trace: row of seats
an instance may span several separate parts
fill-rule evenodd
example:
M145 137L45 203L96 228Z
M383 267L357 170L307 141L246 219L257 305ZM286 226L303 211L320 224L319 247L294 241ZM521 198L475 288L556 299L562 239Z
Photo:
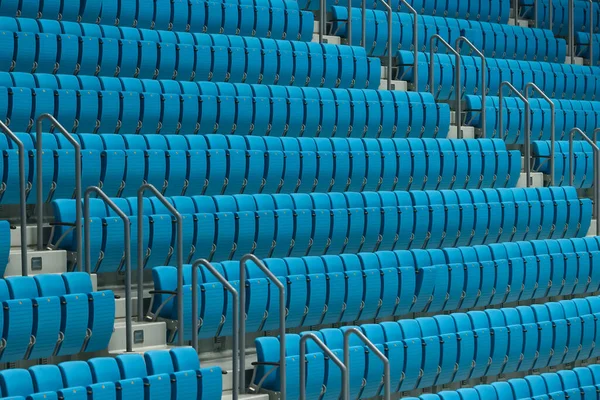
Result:
M377 58L368 59L361 48L353 49L345 46L345 58L339 53L338 46L332 45L323 46L317 43L286 42L288 49L262 48L260 40L247 44L243 41L234 45L225 37L225 42L218 46L210 45L176 44L145 41L49 34L45 33L13 32L1 31L0 44L5 50L0 60L0 68L4 71L135 77L153 79L174 79L187 81L191 80L242 83L258 83L318 87L336 87L377 88L380 82L381 66ZM298 43L293 48L291 43Z
M257 97L230 95L218 96L208 95L143 93L128 91L98 91L90 90L10 88L0 87L0 117L13 131L28 132L34 129L35 119L44 113L52 114L69 132L96 133L188 134L235 133L245 135L253 133L264 136L353 137L394 137L445 138L449 130L450 114L448 105L436 105L431 95L391 91L382 99L373 91L338 92L339 99L335 99L331 92L322 92L329 95L328 99L293 97ZM261 94L270 93L266 85Z
M408 3L421 15L426 15L441 16L449 18L456 18L499 23L504 24L508 22L510 11L510 1L504 0L470 2L466 3L458 0L442 1L408 0ZM300 8L314 11L318 11L320 2L315 0L303 0L298 3ZM393 0L388 3L394 12L409 12L408 8L399 0ZM373 9L386 10L382 3L376 1L366 2L367 9ZM338 0L328 0L326 4L329 10L332 6L347 6L347 2ZM357 8L362 7L362 1L358 0L352 0L352 7Z
M407 137L412 133L427 137L446 137L450 124L450 110L448 105L436 103L434 98L430 93L422 92L382 91L367 89L320 88L308 87L288 87L273 85L251 84L219 82L194 82L129 78L19 73L9 73L0 71L0 85L9 87L79 90L130 92L145 92L157 94L205 95L219 97L223 102L223 96L246 97L257 98L252 100L253 119L247 133L256 131L263 135L274 129L278 133L277 120L270 116L274 111L273 105L284 100L291 103L302 100L302 104L294 108L295 114L302 118L302 123L296 122L301 128L289 126L295 117L285 117L288 127L280 128L286 133L292 129L298 129L302 132L314 132L316 136L322 132L331 132L328 137L339 131L339 136L345 137L365 131L369 132L369 127L359 126L361 119L374 125L377 114L381 113L380 121L381 129L377 129L379 138L398 137ZM368 103L369 110L362 110L362 102ZM263 115L269 116L267 123L261 121ZM351 118L352 130L350 131L348 118ZM350 102L350 111L344 112L347 108ZM316 117L307 116L309 112Z
M600 279L597 266L600 261L598 242L593 238L524 242L432 250L394 251L296 258L265 259L264 264L286 285L286 328L295 328L405 316L411 313L435 313L521 302L557 296L592 293L598 290ZM245 309L247 330L253 332L276 330L278 326L278 290L253 263L249 262L246 266L246 278L247 296ZM199 337L230 336L232 332L231 315L231 297L210 273L200 269L199 308ZM151 311L153 316L171 320L177 320L176 302L170 294L177 288L177 268L164 266L152 269L155 291ZM212 264L235 287L240 287L239 262L230 261ZM184 266L184 317L189 322L191 313L191 265ZM184 336L189 340L192 328L188 325ZM177 332L171 332L173 341Z
M454 391L443 391L436 394L424 394L416 398L403 398L405 400L515 400L531 398L537 400L560 400L567 399L590 400L597 399L600 382L600 365L596 364L588 366L576 367L571 370L563 370L556 372L549 372L538 375L530 375L523 378L514 378L504 382L495 382L491 384L478 385L472 388L465 388Z
M128 1L110 0L81 2L80 7L73 7L63 0L45 1L35 0L24 2L9 0L2 3L0 15L9 17L38 18L61 21L64 23L79 22L148 29L216 33L224 33L245 36L269 37L281 39L311 41L315 16L310 12L300 11L295 3L278 0L251 2L229 2L197 0L192 1L180 0L174 1L162 0L154 1L152 6L144 5L138 7L138 1Z
M534 83L551 98L571 100L587 100L592 101L600 97L600 79L597 75L597 68L577 65L487 58L486 63L486 95L499 96L501 82L508 81L518 90L523 93L526 85L530 83ZM453 100L455 96L456 64L456 56L443 54L434 54L434 87L437 101ZM470 95L481 94L483 88L481 80L481 59L471 56L461 56L461 86L463 95ZM413 67L414 53L407 51L398 51L397 56L397 79L414 82ZM419 53L419 80L418 84L421 90L429 90L430 68L430 58L429 53ZM511 95L510 90L505 86L503 95ZM541 97L536 93L530 91L530 97Z
M20 18L4 17L0 16L0 31L74 36L79 37L106 38L118 40L129 40L186 45L207 46L242 47L287 50L293 49L297 51L307 52L306 47L311 42L297 41L294 37L284 41L279 38L255 37L248 35L230 35L217 33L191 32L184 30L175 31L159 29L146 29L138 27L126 27L88 23L71 22L43 19ZM344 50L357 51L362 50L362 57L366 54L361 47L350 48L346 46L330 45L324 44L322 48L340 48Z
M584 237L588 232L591 218L591 200L578 198L574 188L535 189L488 189L484 190L341 193L325 194L295 194L174 197L169 200L183 216L184 261L202 257L214 261L237 259L251 252L260 258L351 253L381 250L397 250L485 244L519 240ZM90 205L91 255L96 272L109 272L121 269L123 261L122 221L98 199ZM166 208L153 197L144 202L144 266L150 268L176 262L172 256L176 238L174 220ZM54 245L72 251L77 243L72 231L61 225L72 225L75 220L74 200L54 200L53 205L55 220L61 224L55 228L55 237L61 239ZM117 204L132 221L132 248L137 247L137 204L135 199L114 199ZM132 254L133 262L137 266L137 255Z
M429 50L431 37L437 34L453 46L458 37L464 36L468 39L487 57L492 57L536 61L565 62L566 42L562 39L556 39L551 31L531 28L524 28L515 26L429 16L419 16L419 51ZM368 55L381 56L386 54L388 41L387 12L378 10L366 10L366 48ZM403 50L411 50L413 45L413 15L404 13L393 13L392 30L392 51ZM332 33L343 37L347 36L346 28L348 17L348 8L336 6L332 8ZM352 11L352 43L359 43L362 36L362 10L355 7ZM472 53L471 49L463 46L468 55ZM446 52L445 48L439 47L438 51Z
M507 144L523 144L525 135L525 121L526 115L524 102L516 97L503 97L503 132L499 132L499 97L486 97L486 129L490 136L496 138L503 138ZM600 102L565 100L553 100L555 107L555 121L556 125L555 140L569 140L569 134L572 129L577 127L584 131L591 132L599 125L600 109ZM552 115L550 105L543 99L535 98L529 100L530 108L530 126L531 140L549 140L551 136L551 120ZM465 120L467 125L481 128L483 124L481 118L482 100L481 96L469 95L465 96L466 112Z
M82 148L82 187L99 186L111 197L135 196L138 188L145 183L151 183L167 196L233 194L327 192L394 190L436 190L514 187L520 175L520 151L508 151L501 140L396 139L382 140L371 139L276 138L212 135L147 135L79 134L74 136ZM74 197L75 167L72 146L61 134L43 134L43 199L47 201ZM0 145L4 160L0 165L2 176L1 202L5 204L16 204L19 200L18 150L5 139ZM17 133L28 154L25 170L28 187L27 201L34 204L37 195L35 138L33 134Z
M125 354L114 357L103 357L93 358L87 361L68 361L55 365L51 364L33 366L28 369L8 369L0 372L0 389L4 399L9 398L13 400L55 400L59 399L90 400L114 400L118 399L147 400L160 398L178 400L204 400L221 399L222 384L221 369L217 367L200 368L197 352L191 347L177 347L170 350L153 350L140 354Z
M575 31L590 32L590 27L589 23L591 12L593 20L593 31L597 33L600 29L600 8L595 2L576 0L573 2L574 8L573 19ZM567 37L569 33L569 0L553 0L552 3L552 31L556 34L563 37ZM549 19L550 15L549 0L538 0L538 13L537 18L539 27L546 29L550 28ZM520 5L521 16L531 19L535 19L534 6L534 0L519 0Z
M600 306L598 297L587 298L513 308L493 309L364 325L357 327L390 359L392 392L400 392L484 377L556 366L597 357L599 353L595 344L600 336L600 326L597 322ZM369 398L382 394L382 362L356 338L350 337L350 398ZM307 375L307 398L317 398L324 393L329 399L339 396L341 379L339 370L312 341L308 339L306 361ZM258 337L256 343L258 360L254 382L264 379L263 387L279 392L280 369L265 375L279 359L279 339L275 337ZM306 360L299 360L299 343L302 335L288 334L286 338L287 391L289 398L297 398L299 389L299 369ZM314 332L338 357L342 359L343 335L348 327L324 329Z
M594 156L592 147L587 142L581 141L574 141L573 172L573 186L580 188L591 188L594 183ZM570 185L569 166L570 166L569 151L569 142L565 141L560 141L555 143L555 153L554 158L555 168L554 183L559 186L566 185ZM532 143L532 148L534 159L534 170L547 174L551 174L550 167L551 154L549 141L536 141Z
M90 276L86 273L49 274L37 275L33 277L14 276L0 281L0 298L4 312L0 316L0 323L3 327L0 358L1 362L12 362L25 359L32 360L54 356L74 355L83 352L96 352L106 349L113 332L115 308L115 299L112 291L104 291L94 292Z

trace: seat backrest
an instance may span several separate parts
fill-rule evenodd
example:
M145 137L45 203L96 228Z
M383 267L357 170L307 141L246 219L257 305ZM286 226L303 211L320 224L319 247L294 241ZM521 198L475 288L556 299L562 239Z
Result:
M90 275L84 272L70 272L62 275L63 280L64 280L67 293L71 294L84 293L88 293L93 292L93 286L91 280Z
M200 366L198 355L195 350L191 347L178 347L170 350L170 353L175 371L198 370Z
M60 275L52 274L44 274L42 275L36 275L34 278L37 284L40 296L61 296L67 294L64 280Z
M89 365L84 361L67 361L69 362L64 362L58 365L61 372L63 381L64 387L68 388L72 387L81 386L85 387L92 384L93 382L91 371Z
M145 353L144 356L145 362L146 360L147 371L149 375L155 375L165 373L169 374L175 372L175 371L169 350L154 350Z
M57 391L63 388L63 382L60 370L57 365L37 365L29 368L29 371L32 377L35 392L52 392Z
M93 379L95 383L110 382L118 382L121 378L121 374L117 362L114 358L110 357L100 357L87 360L90 367Z
M19 276L14 276L12 277L7 277L6 280L11 299L29 299L34 298L39 296L38 288L35 281L31 277Z
M26 396L34 392L31 376L27 370L23 369L8 369L0 372L0 386L3 396Z
M116 359L121 375L123 379L142 378L148 376L146 365L143 356L139 354L124 354L116 357Z

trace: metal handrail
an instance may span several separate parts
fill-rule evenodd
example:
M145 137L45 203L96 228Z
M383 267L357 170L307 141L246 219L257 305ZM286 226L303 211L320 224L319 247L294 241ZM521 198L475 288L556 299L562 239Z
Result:
M77 261L79 272L83 269L82 265L81 220L82 216L81 209L81 195L82 191L81 176L81 145L73 137L52 115L46 113L39 116L36 122L36 168L37 180L36 184L37 188L37 251L43 250L43 206L44 202L42 190L43 183L42 144L43 136L42 132L44 120L49 120L52 125L61 133L74 148L75 166L75 189L76 211L75 231L77 238Z
M552 0L548 0L549 14L549 27L546 29L552 30L553 28L553 9ZM538 4L539 0L534 0L534 4L535 24L535 28L539 28L538 13Z
M344 386L348 395L350 392L350 381L348 377L348 373L350 369L350 336L354 334L384 363L384 373L383 377L384 383L384 391L383 400L390 400L391 395L390 370L390 363L388 358L356 327L351 327L344 332L344 361L347 373L343 385Z
M535 84L532 81L525 86L525 98L529 101L529 90L532 89L540 95L546 102L550 104L551 116L551 149L550 168L550 172L551 176L550 181L551 186L554 186L555 182L555 161L554 157L555 153L555 113L555 105L551 99Z
M434 34L430 39L429 76L428 82L431 93L435 99L434 78L434 41L438 41L442 43L445 47L457 57L460 57L460 54L442 37L438 34ZM455 85L456 97L458 100L459 92L458 88L460 80L460 69L456 68L456 79L457 81Z
M411 14L413 14L414 21L413 26L413 45L414 51L413 70L414 90L418 92L419 91L418 76L418 59L419 51L418 47L419 41L418 16L418 12L405 0L399 0L403 5L407 7ZM389 70L388 74L392 72ZM388 40L392 39L390 37Z
M571 64L575 64L575 38L574 15L574 0L569 0L568 7L569 7L568 18L568 47L569 53L571 60ZM590 4L589 28L589 62L591 67L593 64L593 45L594 19L593 15L594 1L592 0L588 0Z
M146 190L150 190L155 197L175 216L177 224L177 241L176 246L177 268L177 311L178 346L184 346L184 317L183 294L183 220L181 215L153 185L147 183L142 185L137 191L138 245L137 249L138 259L137 274L138 310L138 321L144 321L143 292L143 285L144 263L143 232L144 228L143 219L143 206L144 208L143 196Z
M514 0L513 6L514 14L514 26L518 26L519 16L519 0Z
M597 220L600 215L600 205L598 201L600 200L600 185L598 182L598 176L600 176L600 149L595 142L590 139L580 128L572 128L569 134L569 184L573 187L574 179L574 168L573 163L574 155L573 138L575 133L579 133L583 138L586 141L592 146L594 153L595 160L594 169L594 190L593 195L594 213L593 217ZM596 223L596 235L600 237L600 224ZM594 131L594 136L596 135L596 131Z
M274 275L259 258L252 254L245 254L240 261L240 269L239 273L240 279L240 309L245 309L246 297L245 277L246 275L246 265L248 261L252 261L267 277L272 283L276 285L279 291L279 323L280 345L280 360L284 360L280 364L281 395L278 397L282 400L286 400L286 376L285 355L286 313L286 306L285 287L281 281ZM245 340L246 328L246 322L244 313L240 313L240 324L239 322L240 337L239 349L240 355L240 392L244 393L245 389L245 356L246 344Z
M457 61L460 57L460 54L443 38L438 34L434 34L430 39L430 46L429 69L429 79L428 84L432 95L435 100L434 77L434 65L433 61L434 55L434 45L433 45L436 40L440 42L455 55ZM460 68L456 67L455 70L455 95L458 109L457 110L458 115L460 116L460 101L459 97L461 92L459 91L461 78ZM457 137L462 138L462 131L460 128L460 121L459 123L457 133Z
M523 96L509 81L504 81L500 83L499 92L499 106L498 110L499 128L499 132L502 138L504 136L503 129L503 94L503 90L504 86L508 86L515 94L518 97L525 103L525 107L524 148L526 183L526 187L530 187L531 173L531 162L530 141L530 104L528 99ZM484 103L483 107L485 107Z
M192 266L192 347L198 352L198 271L199 267L204 267L209 270L212 275L231 293L233 302L232 311L233 346L232 353L232 367L233 371L232 382L232 399L237 400L240 392L239 388L238 375L239 356L238 353L238 337L239 333L238 326L238 322L240 313L238 306L238 292L212 265L212 264L205 259L197 259ZM181 330L178 336L184 336ZM245 287L242 281L240 286ZM243 341L245 336L241 336ZM239 372L245 372L244 370Z
M132 304L131 286L131 250L130 219L99 187L91 186L85 190L83 207L84 211L84 232L85 254L85 266L86 272L91 273L91 253L90 214L89 203L91 193L94 193L101 199L123 220L124 230L124 237L125 277L125 310L126 352L133 352ZM137 301L142 302L142 298Z
M306 399L306 390L305 386L306 382L306 369L304 365L306 357L306 343L310 338L340 369L342 374L342 379L344 382L348 379L347 374L348 371L346 367L332 351L312 332L304 333L300 340L300 352L299 356L300 368L300 388L299 399ZM349 400L349 393L347 393L344 386L342 386L342 393L341 400ZM285 363L285 359L279 361L283 366Z
M16 145L18 149L19 188L20 196L19 200L20 210L20 226L21 230L20 234L21 238L21 267L23 276L28 276L27 241L27 221L26 206L27 186L25 174L25 149L23 143L4 122L0 121L0 128ZM38 222L38 232L41 232L41 228ZM38 233L38 247L40 242Z
M466 37L462 36L456 39L455 46L458 53L460 44L460 43L464 43L476 54L481 58L481 71L482 75L481 79L482 95L481 93L482 100L482 104L485 104L487 88L486 79L487 71L485 55L470 41ZM456 110L457 116L456 120L457 122L457 131L461 132L462 125L461 116L461 112L462 104L461 106L462 90L458 85L461 83L459 78L457 82L457 95L457 106ZM480 119L482 121L481 138L486 138L486 108L482 107ZM462 58L456 54L456 69L460 71ZM460 72L457 72L457 75L460 79Z

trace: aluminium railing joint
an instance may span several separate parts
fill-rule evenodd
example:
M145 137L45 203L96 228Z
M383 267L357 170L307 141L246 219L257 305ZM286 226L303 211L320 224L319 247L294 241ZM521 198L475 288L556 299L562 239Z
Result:
M286 375L285 355L286 337L286 306L285 287L281 281L273 274L259 258L252 254L245 254L240 261L240 292L239 301L241 310L245 310L246 294L246 288L244 284L246 273L246 264L250 261L254 263L267 277L272 283L276 285L279 291L279 324L280 346L280 380L281 392L279 398L281 400L286 400L286 388L287 384ZM239 380L240 384L240 392L245 394L245 353L246 345L245 340L246 328L245 313L240 311L239 318L239 329L240 333L239 338L240 375Z
M227 291L231 293L233 302L232 311L232 316L233 320L232 325L233 332L232 367L233 371L232 382L232 399L237 400L240 392L243 393L243 388L239 388L239 376L246 371L243 369L239 371L240 375L238 375L239 362L238 345L240 333L238 323L245 318L241 318L238 297L238 292L225 277L215 269L210 262L205 259L197 259L192 266L192 333L192 346L198 353L198 271L200 267L206 268L224 287ZM184 337L184 332L180 331L179 336ZM242 335L240 340L244 340L245 335ZM243 283L239 286L244 287Z
M27 185L25 175L25 149L23 143L4 122L0 121L0 128L4 133L11 140L17 145L18 151L19 186L19 191L20 195L19 199L20 211L20 222L21 252L21 272L23 276L28 276L27 239L27 220L26 207ZM40 223L38 223L38 231L41 232ZM40 236L38 232L38 241Z
M486 78L487 74L486 59L485 55L470 41L465 36L461 36L455 40L455 49L458 54L456 57L456 61L457 77L459 78L456 84L457 86L456 113L457 131L462 136L462 118L461 113L462 103L462 94L460 76L461 63L462 59L460 56L460 44L465 43L481 60L481 96L482 104L485 105L487 93L487 85ZM482 123L481 138L486 138L486 107L483 105L481 112L480 119Z
M137 309L139 322L144 321L143 291L144 273L144 236L143 232L144 228L143 217L144 199L143 195L148 190L171 212L176 219L177 227L176 255L177 267L177 314L178 346L184 346L184 316L183 293L183 220L181 215L152 184L144 184L137 190L137 224L138 236L137 253L138 257L137 274L137 292L138 298Z
M596 235L600 237L600 224L597 222L600 215L600 185L598 179L600 175L600 150L595 141L593 141L579 128L574 127L569 133L569 182L570 186L573 186L574 180L574 148L573 144L574 134L576 133L580 134L583 139L591 145L594 153L594 189L593 194L594 214L593 216L596 220ZM594 140L596 136L598 129L594 130Z
M86 189L84 196L84 202L83 206L84 212L84 234L85 256L85 270L89 275L91 272L91 253L90 214L90 194L94 193L118 215L123 220L124 232L125 282L125 294L126 338L126 352L133 352L132 304L131 285L131 250L130 219L99 187L91 186ZM139 298L137 302L143 302Z
M529 102L529 90L531 89L536 92L550 105L551 115L551 145L550 172L551 176L550 181L551 186L554 186L555 182L555 157L554 159L555 151L555 132L556 128L555 121L555 104L535 83L531 82L525 86L525 97Z
M503 124L503 117L504 99L503 90L504 86L508 86L511 91L525 103L524 149L526 182L526 187L531 187L531 163L530 140L530 101L522 94L508 81L504 81L500 83L499 92L498 123L500 137L504 139ZM486 108L485 103L481 107Z
M69 143L74 147L75 167L75 190L76 210L75 233L77 237L77 263L79 272L83 270L81 229L82 231L82 214L81 210L82 190L81 177L82 173L81 158L81 146L78 141L73 138L72 134L67 131L52 115L46 113L39 116L36 121L36 151L37 197L36 201L37 221L37 250L40 251L44 249L43 242L43 208L44 204L43 193L43 167L42 158L43 148L42 144L43 138L43 124L44 120L48 120Z

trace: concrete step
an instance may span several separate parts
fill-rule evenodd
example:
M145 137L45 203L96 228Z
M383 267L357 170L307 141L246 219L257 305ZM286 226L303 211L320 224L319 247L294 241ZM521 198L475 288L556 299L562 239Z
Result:
M243 400L268 400L270 395L266 394L249 394L247 395L239 395L238 399ZM233 398L233 397L230 391L229 393L223 391L222 400L229 400Z
M28 274L31 275L53 273L62 273L67 272L67 252L63 250L44 250L40 251L30 248L29 248L27 253L28 265ZM5 274L5 276L9 276L22 275L21 260L21 252L20 248L10 250L9 260Z
M544 187L544 174L539 172L531 172L530 179L530 187ZM519 179L516 186L522 188L527 186L526 183L526 175L525 173L521 173Z
M528 28L530 25L530 20L524 19L519 19L517 24L519 27ZM508 22L508 26L509 25L515 26L515 22L513 18L511 17Z
M200 363L204 366L211 366L220 367L223 371L227 371L227 374L223 375L223 391L231 391L233 386L232 383L233 371L231 357L231 350L220 352L219 354L219 358L211 358L210 353L202 352L200 355ZM246 385L250 382L253 370L252 363L258 361L254 349L247 348L245 365L246 373Z
M597 219L592 219L591 222L590 227L588 231L587 236L596 236Z
M572 64L571 59L571 57L567 56L565 62L565 64L584 65L585 65L585 63L584 58L580 57L574 57L573 62Z
M466 139L474 139L475 137L475 128L470 126L462 126L461 129L463 137L461 138ZM459 138L458 135L457 125L451 125L450 128L447 138L450 139L455 139Z
M323 43L326 44L333 44L340 45L342 42L341 37L337 36L327 35L323 35ZM318 33L313 33L312 42L319 42L319 37Z
M166 322L133 322L133 336L134 338L133 351L138 352L144 352L149 350L167 348L166 339ZM108 347L109 354L120 354L126 352L126 327L124 321L116 321L114 327L114 331Z
M392 80L391 83L391 90L406 91L408 91L408 82L404 81L396 80ZM380 81L379 90L387 90L388 88L387 83L387 79L381 79Z
M37 246L37 225L27 225L26 229L27 235L27 246ZM15 229L11 229L11 247L16 248L21 247L21 227L17 226ZM51 227L45 224L43 228L44 232L44 243L47 243L50 233Z

